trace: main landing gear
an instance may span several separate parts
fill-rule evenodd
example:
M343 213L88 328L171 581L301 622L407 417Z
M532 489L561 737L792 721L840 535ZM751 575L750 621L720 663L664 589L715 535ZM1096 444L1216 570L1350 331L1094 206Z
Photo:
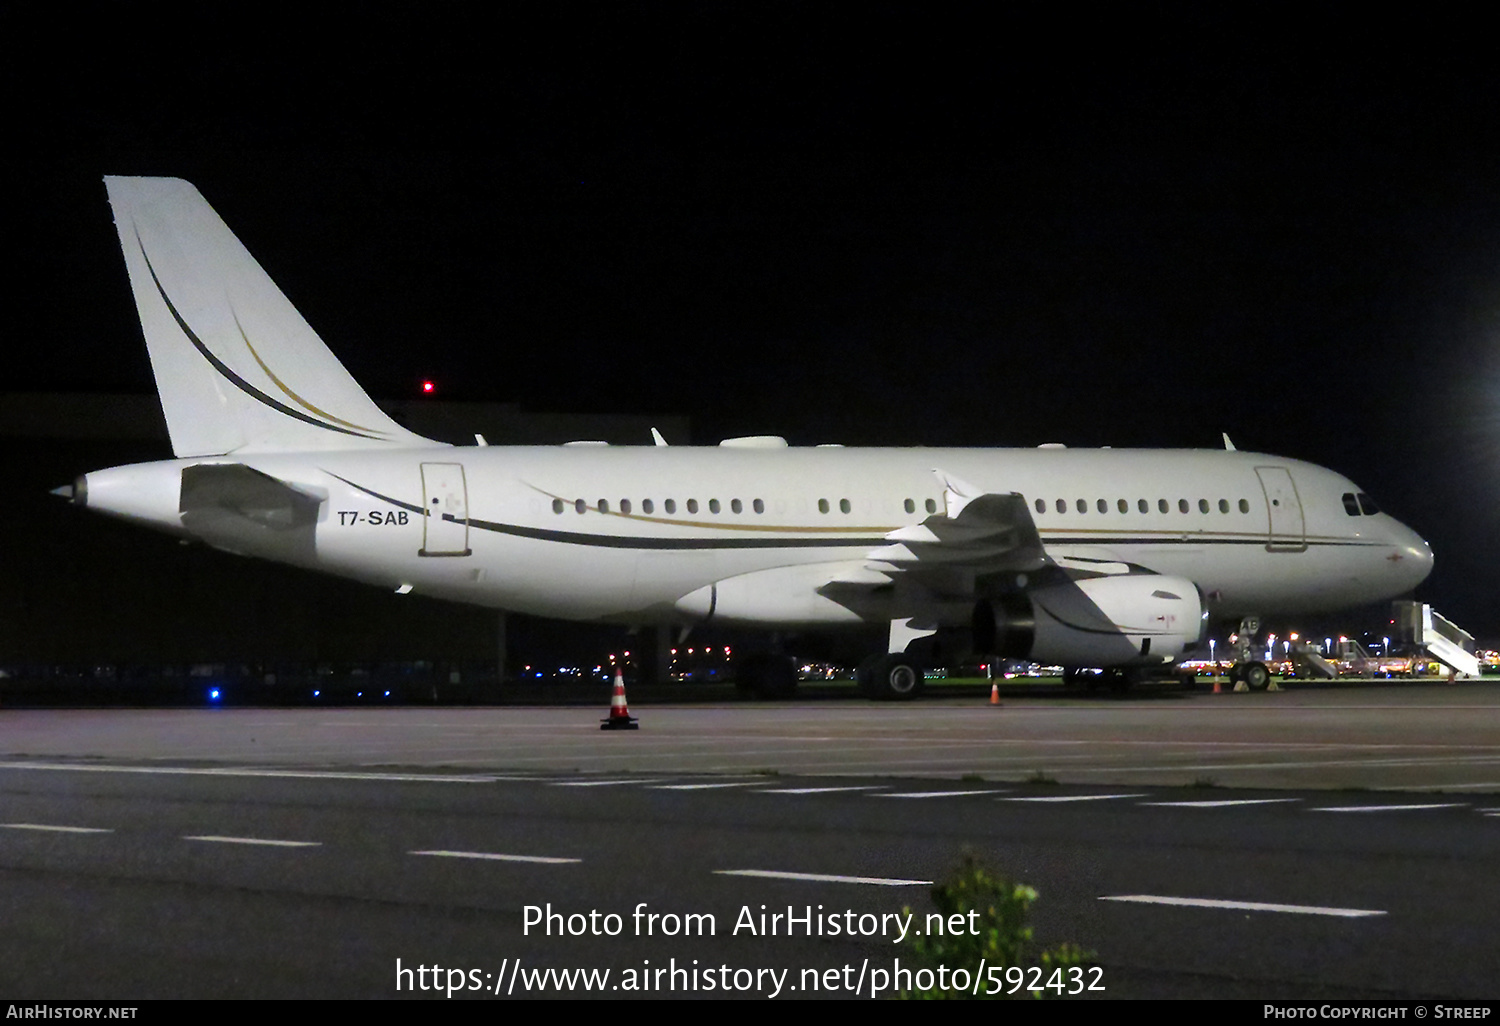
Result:
M858 687L865 697L876 700L910 700L919 696L925 688L925 676L922 663L907 653L890 653L868 659L861 663L856 674Z

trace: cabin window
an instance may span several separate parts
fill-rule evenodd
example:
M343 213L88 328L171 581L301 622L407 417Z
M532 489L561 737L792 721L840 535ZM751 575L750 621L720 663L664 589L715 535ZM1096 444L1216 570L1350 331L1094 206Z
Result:
M1189 511L1189 502L1184 498L1180 498L1178 501L1179 512L1185 514Z
M1374 515L1381 512L1372 499L1365 493L1358 493L1357 497L1360 508L1363 513L1367 515Z
M818 501L818 508L820 513L827 514L830 510L829 501L825 498L820 498Z
M839 506L842 513L847 514L851 512L851 507L850 500L845 498L840 500Z
M1041 514L1046 512L1046 505L1045 500L1039 498L1034 501L1034 506L1037 513Z
M906 498L903 504L906 513L911 514L915 512L915 502L910 498ZM1039 505L1042 500L1038 500Z
M1121 514L1128 513L1129 509L1129 505L1127 500L1122 498L1117 501L1117 509Z
M925 501L925 509L929 514L936 513L937 509L937 502L933 499L930 498Z
M1199 512L1205 514L1210 511L1210 505L1207 499L1201 498L1198 501Z
M1222 498L1218 500L1218 507L1221 514L1227 514L1230 510L1230 506L1227 499Z
M628 498L620 500L620 510L622 514L630 514L632 507L631 502Z
M578 514L584 513L587 507L586 501L580 498L575 501L575 509Z
M555 514L560 514L564 511L565 505L564 501L560 498L554 498L552 502L552 508Z
M1161 497L1158 501L1158 508L1159 512L1164 514L1169 511L1169 506L1167 500Z
M686 501L686 508L688 513L693 514L698 513L699 507L698 501L694 498L691 498Z
M1239 509L1242 514L1249 513L1250 511L1250 505L1247 499L1241 498L1238 502Z
M676 511L676 504L674 499L669 498L663 501L664 511L668 514L674 514Z
M759 498L755 498L753 502L752 506L755 513L759 514L763 514L765 509L763 501Z
M1140 514L1145 514L1149 512L1149 501L1141 497L1138 501L1137 507Z
M1067 512L1066 500L1060 498L1056 500L1055 506L1058 513L1063 513Z
M600 513L609 513L609 504L608 500L600 498L597 503L597 508Z
M721 508L719 500L715 498L709 500L709 509L712 514L718 514Z
M645 514L652 514L654 511L654 504L650 498L642 500L642 509Z
M738 514L743 511L743 505L740 499L736 498L731 500L731 512Z
M1097 500L1096 505L1097 511L1102 514L1108 512L1108 506L1107 501L1101 498Z
M1088 506L1086 499L1078 498L1075 503L1077 511L1080 513L1086 513Z

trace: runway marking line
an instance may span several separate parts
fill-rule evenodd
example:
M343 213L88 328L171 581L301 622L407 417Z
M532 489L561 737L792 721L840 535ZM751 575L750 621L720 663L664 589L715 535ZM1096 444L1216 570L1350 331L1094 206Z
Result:
M238 837L215 835L195 835L182 837L186 840L208 842L281 847L305 847L322 846L320 842Z
M502 780L523 780L532 778L489 775L404 774L376 772L289 770L242 768L160 767L127 766L103 764L94 765L16 762L0 762L0 769L130 773L134 774L280 778L418 782L490 783Z
M648 779L615 779L592 781L553 781L550 786L567 787L597 787L646 784L658 783L663 778L652 778Z
M1333 807L1317 807L1310 811L1344 812L1373 812L1406 811L1461 807L1468 803L1430 803L1426 804L1368 805Z
M1017 797L997 799L999 801L1031 802L1061 803L1066 802L1136 798L1147 797L1144 793L1134 794L1102 794L1090 795Z
M113 829L25 823L0 823L0 828L24 830L71 833L83 834L112 833Z
M954 797L968 795L981 795L1006 793L1007 789L995 789L993 790L965 790L943 791L908 792L889 793L870 795L871 797L904 798L920 799L925 798Z
M712 871L717 875L723 875L811 882L845 883L882 886L930 886L934 881L906 879L866 877L749 869Z
M1383 910L1372 910L1209 899L1176 897L1153 895L1124 895L1120 896L1101 896L1099 900L1245 911L1254 911L1318 915L1349 918L1369 917L1388 914Z
M1299 798L1270 798L1268 799L1211 800L1170 802L1146 802L1138 803L1144 806L1177 807L1196 808L1213 808L1262 804L1297 802L1303 800Z
M548 864L560 864L581 863L583 859L577 858L534 856L499 853L472 852L445 850L422 850L409 852L410 855L474 859L496 861Z
M650 785L647 789L680 790L690 790L717 789L756 786L762 784L762 780L751 780L753 781L709 783L674 784L660 784Z
M874 790L883 785L859 785L857 786L838 786L764 789L757 793L800 795Z

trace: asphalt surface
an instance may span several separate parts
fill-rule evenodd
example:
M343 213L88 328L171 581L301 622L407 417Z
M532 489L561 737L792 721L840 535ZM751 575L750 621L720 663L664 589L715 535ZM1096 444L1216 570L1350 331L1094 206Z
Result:
M584 709L5 712L0 780L0 861L5 929L0 935L0 994L19 999L398 997L504 999L525 996L867 997L923 963L896 935L906 907L926 926L932 889L968 852L1041 893L1031 912L1039 946L1075 941L1098 955L1083 998L1490 999L1500 967L1493 936L1500 809L1492 686L1476 685L1082 702L885 706L845 703L641 709L642 731L603 733ZM591 980L536 977L548 970L609 971Z

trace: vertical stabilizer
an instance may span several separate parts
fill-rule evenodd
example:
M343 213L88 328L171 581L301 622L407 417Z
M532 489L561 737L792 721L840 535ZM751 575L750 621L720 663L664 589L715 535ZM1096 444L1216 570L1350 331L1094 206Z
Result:
M399 426L376 406L194 187L180 179L107 177L105 181L174 452L179 457L245 452L305 451L435 445Z

